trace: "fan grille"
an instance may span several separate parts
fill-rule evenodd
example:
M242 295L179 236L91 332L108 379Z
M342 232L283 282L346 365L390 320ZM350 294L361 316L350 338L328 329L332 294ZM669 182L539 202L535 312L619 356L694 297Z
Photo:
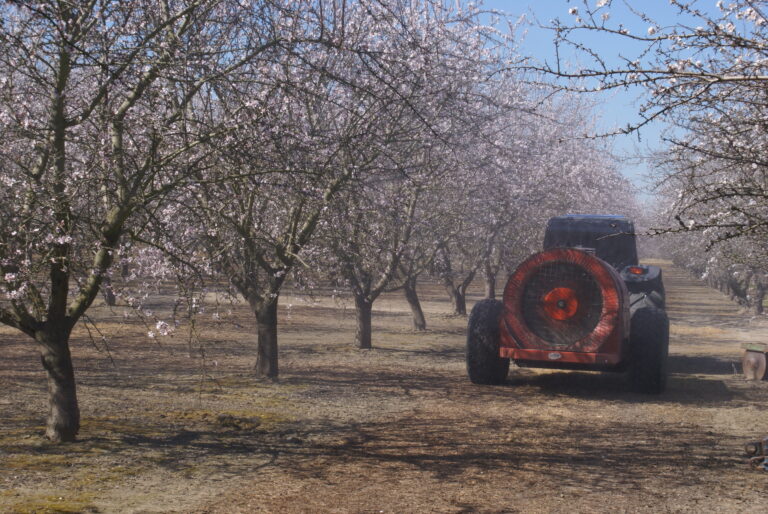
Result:
M543 264L530 276L525 285L522 300L522 312L525 323L531 332L556 348L567 347L587 336L594 330L600 320L603 304L603 300L599 284L585 268L569 262L554 261Z

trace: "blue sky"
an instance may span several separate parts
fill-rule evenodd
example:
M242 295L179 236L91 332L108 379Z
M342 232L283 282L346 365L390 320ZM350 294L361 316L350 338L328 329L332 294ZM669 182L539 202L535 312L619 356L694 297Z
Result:
M482 3L486 8L502 10L515 17L525 14L527 19L546 25L551 19L558 18L564 22L573 22L573 16L568 13L570 7L583 8L583 2L575 0L486 0ZM599 109L602 129L625 126L629 123L638 120L637 111L641 90L611 91L592 96L593 100L601 102ZM658 122L643 128L639 133L613 137L614 152L623 157L629 157L639 154L646 154L661 147L661 133L663 126ZM539 60L553 62L555 56L552 33L534 25L529 27L520 48L523 52ZM590 47L609 60L620 55L632 56L637 50L629 41L597 35L593 35L586 39ZM675 10L665 0L637 0L633 3L663 26L673 24L678 21ZM615 26L620 23L634 33L645 33L648 26L627 10L621 1L615 0L609 10L610 22ZM641 187L646 184L642 177L649 172L645 163L632 160L621 162L621 171L637 185ZM567 59L575 59L574 55L566 56ZM590 6L597 1L590 0ZM714 6L715 0L710 2Z

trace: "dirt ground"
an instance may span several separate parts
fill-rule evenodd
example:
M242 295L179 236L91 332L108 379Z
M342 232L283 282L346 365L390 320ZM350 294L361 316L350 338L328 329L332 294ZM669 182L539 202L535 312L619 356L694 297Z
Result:
M286 294L281 306L281 381L276 384L252 380L254 322L244 306L215 308L212 304L197 324L204 351L195 343L190 347L182 333L155 341L146 337L147 327L124 317L122 309L98 306L90 313L109 340L109 354L81 328L73 344L83 421L79 442L54 446L41 438L45 407L45 379L33 345L6 328L0 329L0 512L592 512L765 511L768 474L749 468L742 450L745 442L768 436L768 382L749 383L739 375L740 342L768 340L768 321L744 314L720 294L704 287L679 270L664 265L671 322L671 376L667 393L655 397L629 393L622 375L513 368L504 386L474 386L466 379L463 357L466 318L447 316L448 302L439 288L426 286L422 294L430 328L425 334L411 331L407 304L394 294L376 302L373 351L353 349L354 314L351 302Z

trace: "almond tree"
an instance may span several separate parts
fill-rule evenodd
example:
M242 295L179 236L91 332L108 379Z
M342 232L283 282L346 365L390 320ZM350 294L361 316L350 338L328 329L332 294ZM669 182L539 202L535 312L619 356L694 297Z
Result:
M368 349L372 347L372 337L371 324L373 303L384 292L394 279L403 253L411 239L419 194L418 188L411 188L407 180L395 178L376 179L376 185L361 188L346 195L335 204L322 235L322 242L330 255L325 266L339 276L339 281L351 291L355 304L357 328L355 337L357 348Z
M118 2L108 0L77 2L51 0L34 3L4 1L0 40L0 123L2 162L0 210L0 321L27 334L36 345L48 377L49 401L46 436L55 441L74 441L81 423L69 342L73 328L94 301L127 231L139 236L143 226L133 223L138 212L151 212L167 194L186 183L190 168L178 166L182 158L200 152L201 144L219 136L227 127L200 124L191 109L206 89L254 56L276 45L283 36L266 15L276 6L266 4L244 15L239 2L204 0Z
M357 174L369 169L374 158L381 150L380 145L390 137L378 124L385 117L384 108L373 96L362 98L355 94L338 94L333 88L324 86L325 79L319 77L314 80L320 91L310 97L276 94L274 98L281 106L272 137L253 139L249 143L258 142L258 154L236 163L230 158L222 158L216 169L229 164L223 172L227 174L237 168L242 177L212 182L196 190L193 219L200 219L204 228L201 238L218 272L222 273L248 302L256 318L258 329L255 370L256 377L275 379L278 375L277 307L281 290L288 275L297 264L312 262L314 256L303 251L314 235L322 216L341 188ZM303 87L309 87L307 78Z
M393 281L386 288L387 293L402 290L405 299L411 311L414 330L423 331L427 330L427 322L422 308L417 289L419 279L423 275L427 274L432 267L437 253L440 239L437 231L441 226L441 213L439 206L443 204L444 180L432 180L426 188L421 188L412 226L409 241L399 256L398 263Z

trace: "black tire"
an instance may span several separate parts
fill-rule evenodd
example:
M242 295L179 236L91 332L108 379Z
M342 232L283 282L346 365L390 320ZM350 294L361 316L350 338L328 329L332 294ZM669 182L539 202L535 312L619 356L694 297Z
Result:
M469 316L466 349L466 359L467 371L471 382L478 384L499 384L504 382L509 371L510 359L499 358L499 323L504 304L500 301L487 299L479 302L474 306Z
M632 390L636 392L648 394L660 394L666 389L669 337L669 322L666 312L657 306L656 302L649 296L636 300L631 306L629 379Z

